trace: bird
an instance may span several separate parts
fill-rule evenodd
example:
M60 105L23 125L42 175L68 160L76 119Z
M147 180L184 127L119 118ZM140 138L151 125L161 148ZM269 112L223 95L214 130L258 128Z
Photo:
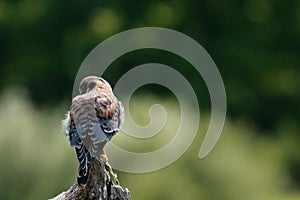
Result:
M66 115L66 117L63 121L64 132L68 138L70 145L75 148L76 155L79 162L77 181L79 186L85 187L87 183L89 174L89 169L95 158L99 156L99 154L105 154L103 149L105 144L112 139L112 138L120 129L120 127L124 120L124 108L121 103L114 94L110 85L106 80L100 77L91 75L93 76L88 76L82 79L79 86L79 94L72 99L72 103L69 110Z

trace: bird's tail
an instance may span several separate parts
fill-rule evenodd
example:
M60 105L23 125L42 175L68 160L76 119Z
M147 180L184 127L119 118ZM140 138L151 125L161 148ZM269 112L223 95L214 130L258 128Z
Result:
M89 152L87 150L82 144L79 148L74 148L76 149L76 153L79 161L79 166L78 171L77 182L79 186L83 186L84 187L87 183L88 181L90 168L91 164L95 158L91 156Z

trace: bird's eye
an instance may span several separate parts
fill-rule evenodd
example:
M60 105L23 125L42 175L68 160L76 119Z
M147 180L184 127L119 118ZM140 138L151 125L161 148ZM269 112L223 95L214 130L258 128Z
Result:
M97 84L93 82L89 84L88 87L89 90L93 89L96 85Z

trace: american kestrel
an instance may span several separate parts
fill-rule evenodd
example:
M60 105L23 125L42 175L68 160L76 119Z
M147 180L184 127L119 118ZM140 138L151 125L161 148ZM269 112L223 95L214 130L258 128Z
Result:
M89 168L93 161L103 149L105 144L117 133L124 118L124 109L121 103L114 95L110 84L102 78L95 76L88 76L81 81L79 88L80 95L73 98L71 107L64 121L64 130L69 139L70 145L75 147L76 154L79 162L78 176L77 181L80 186L84 186L88 182Z

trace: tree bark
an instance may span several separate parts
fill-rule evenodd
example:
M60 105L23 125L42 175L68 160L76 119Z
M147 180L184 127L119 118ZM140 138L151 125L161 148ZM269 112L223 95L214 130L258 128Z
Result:
M86 186L84 187L78 185L77 182L66 191L49 200L93 200L97 199L106 200L130 200L130 192L127 188L123 189L119 184L116 174L114 174L110 166L107 161L99 160L95 159L92 164L90 170L89 178Z

